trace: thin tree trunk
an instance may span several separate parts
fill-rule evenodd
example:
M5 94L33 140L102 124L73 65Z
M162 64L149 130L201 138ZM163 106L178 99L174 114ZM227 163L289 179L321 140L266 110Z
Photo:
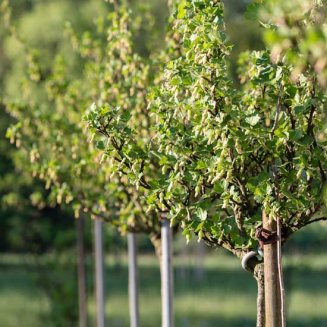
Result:
M137 261L137 257L136 238L134 233L128 233L128 248L129 270L129 299L130 321L130 327L139 327L139 311L138 290L138 278Z
M84 236L84 217L82 214L76 221L77 243L77 248L78 270L78 286L79 308L79 327L87 327L87 302L86 279L85 257Z
M264 284L265 292L265 319L266 323L265 327L278 327L282 326L281 313L281 300L279 283L278 258L278 254L277 243L264 245L264 274L265 286ZM263 213L263 227L268 230L272 232L277 232L277 226L276 221L270 221L265 213Z
M254 276L257 282L258 293L257 294L257 320L256 327L265 327L265 302L264 281L264 265L265 264L261 263L256 265L254 272Z
M161 276L161 282L162 304L162 327L174 327L173 318L173 280L172 257L172 231L169 225L169 221L164 217L162 220L161 234L162 242L162 253Z
M161 236L160 234L152 233L150 236L150 240L155 250L155 253L159 261L160 265L160 269L161 271L162 253L161 240Z
M103 222L99 219L96 218L94 221L94 235L95 241L94 239L95 259L95 273L96 295L96 307L97 327L105 327L105 312L104 289L104 267L103 244L102 232L103 228Z

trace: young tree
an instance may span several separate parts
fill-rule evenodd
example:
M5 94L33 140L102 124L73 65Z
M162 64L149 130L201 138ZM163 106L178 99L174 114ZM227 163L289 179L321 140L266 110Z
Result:
M165 167L169 172L170 185L166 188L165 197L171 197L170 189L180 188L180 194L170 200L174 207L180 205L182 209L173 218L185 223L184 233L194 232L212 245L221 245L240 257L255 247L257 238L265 243L265 231L256 229L260 221L267 230L267 243L273 242L273 236L276 232L280 242L286 242L293 232L318 219L313 218L322 208L321 192L323 183L326 179L326 146L317 138L323 119L323 107L324 97L318 84L316 74L309 62L304 63L302 74L294 77L294 65L281 51L280 58L274 58L276 53L264 51L243 54L240 61L240 75L243 86L241 90L237 90L231 85L227 72L227 66L230 47L226 41L221 4L217 1L185 2L179 6L177 27L182 34L186 55L169 63L165 73L166 81L159 94L155 109L158 119L158 140L164 150L161 154L168 159ZM282 325L283 319L277 303L282 300L282 285L268 285L269 276L281 276L280 255L274 244L265 247L266 303L266 326ZM307 12L298 17L299 22L310 24L310 17L317 9L307 5ZM262 280L262 265L256 261L251 268L260 284ZM263 305L258 301L258 325L263 325ZM267 24L270 33L279 27ZM301 53L292 48L297 57L301 57ZM286 16L290 13L282 10Z
M64 52L57 56L52 66L46 65L36 51L32 51L22 42L25 53L29 60L24 82L20 91L21 96L13 98L9 96L4 100L8 111L19 122L8 129L7 136L21 148L30 158L29 166L35 176L44 181L52 196L58 204L65 204L74 208L77 216L81 210L110 223L122 232L145 233L149 235L159 257L161 257L161 217L154 210L146 212L148 206L139 189L140 185L146 188L146 182L137 170L143 165L141 161L132 161L141 149L132 149L123 157L120 151L120 139L112 139L117 151L114 158L99 155L84 132L85 125L80 118L83 111L96 97L101 104L109 102L121 106L125 113L120 117L122 123L130 119L132 112L137 120L142 122L139 129L144 142L150 138L149 119L147 108L146 90L153 82L155 69L150 70L147 59L136 53L134 47L134 37L141 31L145 31L152 26L152 17L146 7L144 20L133 20L131 14L126 5L115 4L107 19L98 19L96 36L86 32L81 39L68 27L68 32L77 51L81 58L77 58L82 64L82 75L69 65L68 57L74 54ZM137 46L140 52L151 52L145 39L143 46ZM128 175L137 179L132 186L127 180L125 166L129 169ZM105 166L98 162L112 159L117 165ZM106 146L100 138L95 144L102 149ZM123 135L128 136L129 130L117 127ZM103 113L110 108L103 107Z
M138 126L122 119L124 112L114 103L103 106L93 106L87 117L93 129L106 137L104 152L113 157L117 154L117 147L113 142L113 138L118 139L123 160L133 148L133 162L138 162L135 175L129 176L131 183L139 183L150 207L157 206L159 211L167 211L172 225L177 222L181 224L188 239L194 233L211 246L222 246L240 258L251 258L245 265L254 275L258 283L258 309L257 326L284 326L282 273L281 268L281 244L285 243L293 233L307 225L326 218L323 212L322 188L326 178L326 145L318 136L322 128L325 97L317 81L323 77L312 64L311 56L302 56L300 47L294 47L284 55L283 41L278 53L267 44L267 50L243 53L240 58L240 80L243 85L239 90L235 88L228 74L228 66L231 48L226 35L222 3L217 0L184 1L180 2L174 16L173 30L181 37L180 51L178 56L167 62L162 84L151 94L151 110L156 119L152 126L152 136L150 142L142 143ZM289 7L278 1L266 1L267 10L276 10L278 17L276 24L262 22L267 40L280 32L288 40L296 39L298 45L302 44L303 32L285 36L282 22L293 32L292 26L300 26L300 31L307 31L318 25L315 16L324 9L320 3L305 2L305 13L296 11L294 21ZM259 246L265 255L264 264L258 256L248 255ZM153 175L151 167L159 165L162 169L162 175ZM264 300L264 269L266 277L266 318ZM257 2L251 9L260 13L261 5ZM275 48L281 40L274 38ZM271 278L279 275L279 281ZM127 135L120 132L128 129ZM301 68L294 74L299 64Z
M85 125L80 119L81 113L101 90L100 102L109 101L115 97L129 108L134 106L136 112L143 110L146 105L143 91L153 78L148 66L140 56L131 52L133 42L130 27L135 30L143 28L139 21L132 26L130 14L125 7L111 13L108 20L98 19L98 36L93 37L86 31L80 41L69 27L68 30L78 53L84 62L83 69L72 67L67 62L67 56L76 56L75 61L82 61L72 52L58 54L50 67L44 64L39 53L22 44L23 52L28 59L28 66L23 68L21 74L25 79L18 90L20 95L14 97L7 93L3 100L8 111L18 121L7 130L7 137L19 147L26 154L30 161L26 168L31 170L33 174L45 182L46 188L50 189L52 198L59 204L64 203L73 206L78 216L78 210L82 210L111 221L123 231L150 232L159 233L160 225L157 218L151 219L152 215L145 213L139 196L135 189L139 185L131 186L126 184L126 178L123 173L118 174L116 170L98 164L102 159L84 132ZM100 140L97 144L100 149L104 145ZM111 38L107 45L106 37Z

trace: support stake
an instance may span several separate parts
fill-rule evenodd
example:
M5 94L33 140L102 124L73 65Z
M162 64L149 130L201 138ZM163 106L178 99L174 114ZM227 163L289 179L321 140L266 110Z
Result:
M135 233L128 233L128 249L129 271L129 300L130 322L130 327L139 327L139 308L138 289L139 291L138 284L137 256L136 237Z
M79 308L79 327L87 327L87 302L86 279L85 257L84 236L84 225L85 219L82 214L76 221L77 245L77 254L78 286Z
M97 327L105 327L105 312L104 289L104 267L103 244L103 239L102 235L103 231L103 223L100 219L96 218L94 221L94 233L95 241L94 239L95 259L95 273L96 295L96 311Z
M162 218L161 236L162 240L162 254L161 273L162 307L162 327L174 327L173 318L173 279L172 256L172 232L170 227L169 222L166 218Z
M279 282L278 259L278 255L277 242L272 243L264 245L264 279L265 287L264 285L265 293L265 320L266 322L265 327L281 327L281 302ZM270 221L264 211L263 214L263 227L267 230L273 233L277 233L277 226L276 221Z

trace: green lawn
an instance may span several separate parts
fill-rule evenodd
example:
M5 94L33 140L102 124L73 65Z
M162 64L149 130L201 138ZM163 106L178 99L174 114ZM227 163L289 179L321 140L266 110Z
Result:
M174 301L176 327L240 326L238 327L255 326L256 284L252 277L241 269L239 261L231 256L222 255L219 251L206 256L204 263L204 275L201 279L195 268L196 264L194 259L186 257L177 257L174 262L175 284L175 297ZM327 327L327 255L285 257L284 266L287 300L288 326L301 327ZM37 287L35 277L36 267L33 260L17 256L1 256L0 261L0 327L34 327L45 326L43 318L50 308L49 300L43 291ZM128 327L127 273L126 258L123 258L121 265L117 267L112 257L108 257L106 261L106 289L107 301L106 306L108 326L117 327ZM160 326L160 285L159 268L155 258L148 256L139 257L140 272L140 283L141 327L153 327ZM91 320L90 326L95 326L93 298L90 297L89 305ZM47 326L52 326L48 321Z

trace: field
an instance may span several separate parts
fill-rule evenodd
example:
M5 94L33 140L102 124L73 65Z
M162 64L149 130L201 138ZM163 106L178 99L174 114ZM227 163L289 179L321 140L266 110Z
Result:
M255 317L256 285L251 276L240 268L239 261L230 256L224 255L217 251L206 256L203 262L203 271L196 269L196 260L186 256L175 258L174 266L175 282L175 327L211 327L216 326L229 327L250 327L255 326ZM48 298L45 293L37 286L35 277L37 266L31 257L11 256L0 257L0 327L39 327L44 326L44 319L50 306ZM327 255L288 256L284 260L284 266L287 300L288 326L301 327L327 327ZM126 258L122 256L119 266L113 257L106 257L106 298L107 326L120 327L128 326L127 271ZM140 293L141 327L147 327L160 326L160 298L159 269L155 258L149 255L139 257L140 275ZM90 326L95 326L93 298L89 297ZM92 276L90 276L89 284L92 284ZM61 278L65 278L63 272Z

